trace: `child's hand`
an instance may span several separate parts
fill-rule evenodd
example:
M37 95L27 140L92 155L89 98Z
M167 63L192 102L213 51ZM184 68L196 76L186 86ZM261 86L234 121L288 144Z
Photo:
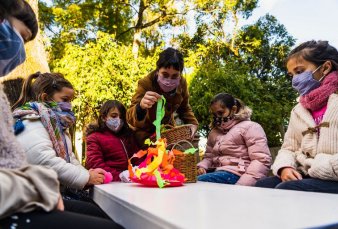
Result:
M198 175L206 174L206 170L205 169L200 167L200 169L199 167L197 173L198 171Z
M140 103L140 107L145 110L146 109L148 109L152 107L161 97L162 96L157 93L152 91L147 91L142 99L141 99Z
M299 172L292 168L283 168L281 172L281 178L283 182L287 181L298 180L302 180L302 176Z
M56 208L56 209L60 211L64 211L64 205L63 200L61 194L59 196L58 202Z
M90 169L89 172L89 179L87 185L95 185L102 184L104 180L105 176L104 177L105 171L105 170L98 168L94 169Z
M194 137L197 131L198 127L197 125L191 125L191 127L190 127L192 135L191 134L191 139L194 139Z

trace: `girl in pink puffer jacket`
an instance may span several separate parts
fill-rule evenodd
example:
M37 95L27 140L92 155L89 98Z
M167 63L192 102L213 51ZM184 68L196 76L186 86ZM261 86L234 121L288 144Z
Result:
M257 180L266 176L270 168L272 158L267 143L267 139L263 128L257 123L250 121L252 110L230 94L224 93L220 93L214 97L211 103L210 107L213 117L212 129L208 137L207 145L205 155L202 161L198 165L198 181L210 182L251 186L255 185ZM207 170L216 170L208 174Z

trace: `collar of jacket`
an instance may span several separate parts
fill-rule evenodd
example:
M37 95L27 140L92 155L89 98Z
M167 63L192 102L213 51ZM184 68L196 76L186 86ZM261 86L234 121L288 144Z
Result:
M310 111L305 108L299 103L294 107L293 112L310 127L316 128L316 124L312 116ZM338 104L338 94L334 93L335 94L330 95L328 102L328 107L326 111L326 114L333 112L337 112L336 111L332 111L337 109L336 106L337 108L336 104ZM324 117L323 122L325 122L326 121ZM323 115L326 116L328 115Z

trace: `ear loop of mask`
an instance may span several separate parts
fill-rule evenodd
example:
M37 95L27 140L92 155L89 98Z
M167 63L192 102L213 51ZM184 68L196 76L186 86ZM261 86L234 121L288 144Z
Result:
M319 66L312 72L312 77L323 65L323 64ZM326 75L324 73L323 76L317 81L320 82L324 79Z

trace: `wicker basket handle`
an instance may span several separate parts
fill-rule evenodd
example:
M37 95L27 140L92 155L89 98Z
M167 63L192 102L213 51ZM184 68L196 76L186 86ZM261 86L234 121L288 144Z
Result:
M162 126L166 129L171 129L175 128L173 125L169 124L165 124Z
M182 150L183 149L184 150L182 146L179 144L184 143L186 143L192 147L190 148L195 148L192 144L192 143L186 140L181 140L175 143L170 144L166 147L170 147L172 144L171 150L173 150L176 146L180 146Z

